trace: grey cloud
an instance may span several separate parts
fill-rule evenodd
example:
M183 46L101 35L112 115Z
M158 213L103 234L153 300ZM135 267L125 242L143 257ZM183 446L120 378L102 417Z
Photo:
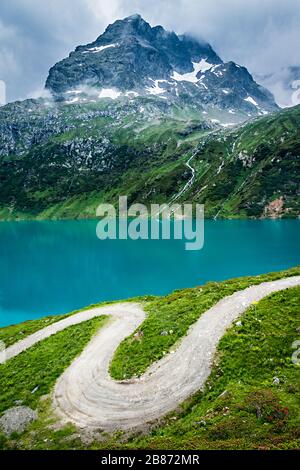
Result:
M101 33L112 16L118 17L117 12L122 10L117 0L102 1L86 0L52 0L48 2L41 0L1 0L0 7L0 78L6 82L8 98L10 100L21 99L36 93L43 88L49 68L68 54L77 44L89 42Z

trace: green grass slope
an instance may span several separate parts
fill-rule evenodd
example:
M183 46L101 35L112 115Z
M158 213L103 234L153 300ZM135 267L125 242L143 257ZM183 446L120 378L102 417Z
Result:
M0 412L14 406L16 401L21 400L25 406L35 407L39 401L40 397L49 393L54 385L57 379L83 349L98 329L106 323L108 317L98 317L98 318L85 322L84 327L77 325L70 327L43 341L17 356L1 366L0 385Z
M216 217L297 217L300 212L299 204L300 170L300 105L251 122L234 131L220 135L218 139L212 138L202 152L196 157L194 164L198 175L195 184L185 198L205 204L207 216Z
M166 108L148 99L139 98L126 104L106 102L100 104L59 106L50 112L35 103L9 105L0 110L0 140L2 147L0 154L0 218L4 220L26 219L85 218L95 217L97 207L101 202L115 203L120 195L128 195L130 203L137 202L148 204L167 202L183 188L191 177L191 171L185 164L194 152L196 156L191 163L197 172L192 187L182 195L180 202L205 203L207 217L294 217L299 216L300 106L273 114L245 124L232 130L217 127L193 109Z
M58 315L50 316L33 320L26 321L18 324L0 328L0 341L4 342L6 347L10 346L43 328L47 327L54 323L64 319L70 316L83 311L115 303L116 302L111 301L109 302L102 302L95 305L91 305L79 311L77 310L68 314L62 315ZM148 297L142 297L140 301L144 301ZM130 299L125 301L130 301Z
M101 318L72 327L49 338L0 367L1 412L14 405L17 399L38 410L39 418L22 435L0 436L0 448L5 449L138 449L297 449L300 444L299 422L300 376L299 365L292 362L293 344L299 337L299 312L300 288L294 288L273 295L254 305L242 316L241 321L231 327L220 343L211 375L204 390L196 394L152 430L138 436L122 434L82 437L73 426L57 427L55 418L52 413L49 395L57 378L82 349L105 320ZM295 268L279 273L231 280L176 292L168 296L154 299L148 299L148 317L140 330L144 332L140 341L134 341L132 337L122 343L113 361L111 371L115 377L140 375L150 364L172 348L204 311L223 297L251 285L288 276L299 275L300 269ZM161 336L162 331L167 331L169 335Z
M177 291L165 297L155 299L147 304L145 308L148 314L147 318L139 330L142 334L139 341L135 341L134 335L124 340L116 351L110 370L112 377L118 380L126 379L142 375L153 362L159 360L176 345L179 340L186 334L190 326L197 321L202 314L223 298L250 286L281 278L300 274L300 268L296 268L285 271L258 276L238 278L218 283L210 283L197 288Z
M3 341L7 347L12 345L30 335L54 323L67 317L67 315L60 315L56 316L51 316L40 319L23 322L18 324L0 328L0 341Z
M168 424L153 431L152 435L137 439L127 445L132 448L169 449L298 449L300 444L300 415L299 411L300 395L300 367L292 362L292 344L299 336L299 311L300 287L277 293L252 306L241 319L242 324L234 325L221 340L213 370L204 390L185 403L182 408L182 412L169 416Z

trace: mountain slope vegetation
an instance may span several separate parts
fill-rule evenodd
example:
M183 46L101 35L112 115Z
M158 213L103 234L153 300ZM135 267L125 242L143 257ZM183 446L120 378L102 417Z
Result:
M292 361L293 345L299 336L299 320L298 311L300 288L296 287L274 294L260 302L252 305L224 336L220 343L211 374L204 390L196 394L151 430L145 430L144 435L126 435L122 434L91 436L82 435L71 424L58 429L51 407L50 394L56 379L104 323L103 318L85 322L78 326L71 327L41 342L0 367L1 412L14 405L15 400L21 399L23 404L38 409L39 418L24 433L7 436L0 434L0 447L4 449L122 449L282 449L298 449L300 444L299 423L299 366ZM203 312L225 296L254 284L300 274L297 267L283 272L230 280L175 292L165 297L137 299L144 301L149 314L141 329L140 341L130 338L121 345L115 357L115 373L128 377L142 373L148 365L161 358L164 352L169 351ZM8 327L0 330L1 337L6 338L15 333L15 327ZM22 327L28 330L32 327L29 322ZM165 331L170 333L161 335Z
M207 217L294 217L299 216L300 106L260 118L233 129L224 129L201 118L194 110L175 106L168 107L150 98L137 98L124 102L113 102L106 100L100 104L54 105L50 107L32 101L8 105L0 110L0 134L2 141L0 165L0 215L2 219L33 218L76 218L95 217L97 205L102 202L117 202L119 195L128 195L129 202L152 203L165 203L177 195L191 178L191 169L185 164L194 155L190 163L195 170L195 178L190 188L177 201L205 203Z

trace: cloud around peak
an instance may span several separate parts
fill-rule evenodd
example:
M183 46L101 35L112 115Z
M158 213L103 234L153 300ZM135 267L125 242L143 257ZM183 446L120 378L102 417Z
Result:
M300 2L296 0L249 0L245 2L238 0L212 0L205 2L197 0L173 0L98 0L53 0L47 3L36 0L0 0L0 79L6 80L8 100L21 99L31 95L43 87L49 68L64 57L78 45L91 42L102 33L110 22L132 15L139 14L153 26L159 24L180 34L188 33L200 39L211 43L215 50L225 61L233 60L248 67L251 73L261 76L276 72L286 66L300 65L300 50L298 46L300 23Z

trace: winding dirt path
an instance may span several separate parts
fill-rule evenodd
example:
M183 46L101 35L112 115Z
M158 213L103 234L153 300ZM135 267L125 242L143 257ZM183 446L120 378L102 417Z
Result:
M127 325L131 328L129 335L143 322L146 316L139 304L131 303L126 303L124 302L102 307L86 310L68 317L63 320L54 323L42 329L9 347L5 351L5 355L0 360L0 364L5 362L23 352L39 342L67 328L95 318L104 315L111 316L117 319L120 314L127 318Z
M53 396L54 405L57 413L65 422L71 422L82 428L99 429L111 432L118 429L133 429L154 421L170 412L191 395L203 387L210 373L213 359L218 343L228 328L254 301L258 301L272 293L300 284L300 276L254 286L224 299L202 315L196 324L192 326L187 336L183 339L175 352L169 354L149 368L141 378L126 382L116 382L111 379L108 369L115 350L121 341L137 328L139 314L137 310L136 321L131 321L129 314L121 309L109 326L100 330L98 335L93 339L84 351L65 372L57 382ZM140 320L144 316L140 311Z
M145 314L140 305L132 303L115 304L83 312L51 325L7 349L8 358L18 354L39 341L67 327L101 315L110 315L111 321L99 331L82 353L63 374L57 381L53 394L53 405L56 413L61 419L62 423L72 422L79 428L111 432L120 429L133 429L155 421L174 409L188 397L203 387L210 373L213 359L218 343L228 328L254 301L258 301L274 292L300 285L300 276L255 285L225 298L203 314L191 328L175 350L153 365L148 370L141 378L123 382L115 382L108 373L109 365L116 349L121 341L135 331L145 318Z

